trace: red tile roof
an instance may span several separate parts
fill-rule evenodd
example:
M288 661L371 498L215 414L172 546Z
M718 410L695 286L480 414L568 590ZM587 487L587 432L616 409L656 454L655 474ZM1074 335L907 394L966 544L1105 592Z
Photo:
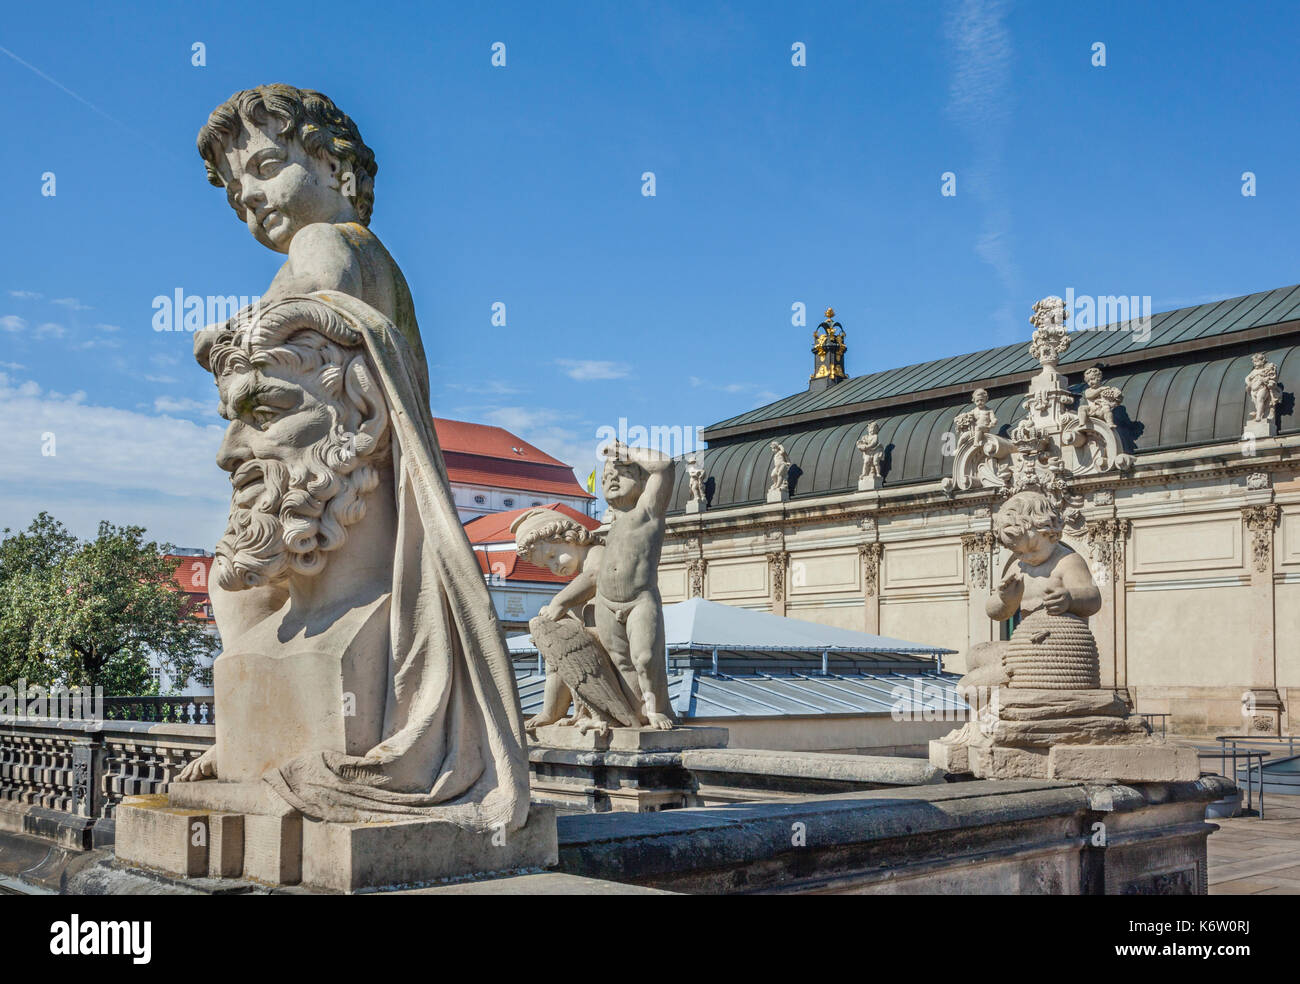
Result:
M209 579L214 558L210 556L178 555L166 555L165 559L179 562L173 578L186 593L207 595Z
M568 469L567 465L500 427L442 418L433 418L440 446L445 451L455 451L479 455L560 466Z
M510 532L510 525L520 516L531 508L541 508L555 511L592 530L597 528L601 525L600 521L587 516L564 504L554 502L538 507L525 507L503 512L491 513L474 519L464 524L471 543L476 546L484 544L514 543L514 534Z
M208 586L213 560L213 556L189 555L165 555L164 559L180 562L172 576L176 583L189 597L189 611L197 618L206 622L214 621L211 609Z
M594 499L576 480L571 467L500 427L440 418L434 418L439 443L443 451L450 482L538 492L547 495L562 495Z

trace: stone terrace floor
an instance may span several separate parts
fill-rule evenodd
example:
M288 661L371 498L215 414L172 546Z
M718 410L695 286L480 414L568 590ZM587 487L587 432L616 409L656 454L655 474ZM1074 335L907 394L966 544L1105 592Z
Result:
M1243 817L1210 820L1221 827L1208 838L1208 878L1210 895L1277 894L1300 895L1300 796L1268 795L1265 800L1265 818Z

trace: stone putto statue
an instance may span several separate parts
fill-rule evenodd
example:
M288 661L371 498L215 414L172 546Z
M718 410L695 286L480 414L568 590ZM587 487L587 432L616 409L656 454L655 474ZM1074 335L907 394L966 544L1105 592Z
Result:
M974 409L970 413L970 428L972 432L972 438L975 443L982 445L989 434L995 431L998 421L996 415L988 408L989 396L987 389L979 388L972 393L972 401Z
M1252 357L1253 367L1244 380L1252 404L1247 417L1247 431L1258 436L1274 436L1276 432L1276 413L1281 400L1281 389L1279 383L1279 371L1276 364L1269 362L1264 353L1255 353Z
M214 691L220 707L215 746L180 773L181 784L205 779L266 788L309 819L343 823L428 818L482 831L523 826L529 807L528 769L512 666L486 585L456 512L429 408L427 369L411 296L400 270L368 226L374 201L375 159L352 120L321 93L272 84L238 93L213 111L197 142L209 176L259 243L287 257L256 310L248 309L195 335L195 358L214 378L227 428L217 459L233 487L228 527L216 548L211 598L224 647L214 666Z
M789 474L792 464L784 448L779 442L774 441L769 445L774 457L769 474L769 483L767 491L767 502L785 502L789 497Z
M1027 490L1014 493L996 512L993 525L997 540L1011 555L984 606L990 619L1000 622L1020 613L1021 619L1008 641L977 644L967 655L968 671L957 687L973 711L967 725L930 744L930 762L954 773L971 773L980 778L1114 779L1121 781L1185 781L1199 777L1199 763L1194 750L1154 741L1147 726L1112 689L1102 689L1098 651L1087 620L1102 609L1102 596L1084 559L1060 539L1066 524L1057 503L1043 491Z
M529 624L532 637L549 666L543 708L526 726L531 730L549 724L575 725L583 732L594 729L605 733L611 726L668 730L674 725L668 691L663 614L657 575L673 481L674 460L656 451L615 442L603 450L602 490L610 508L609 527L601 541L564 528L562 522L531 513L517 521L516 551L561 573L578 574ZM587 627L577 613L591 601L593 626ZM562 720L571 698L577 712L571 719Z
M873 421L868 424L867 431L856 443L856 447L862 456L862 468L858 485L860 490L872 490L879 487L882 480L881 469L884 453L879 437L880 423Z
M554 724L577 727L584 733L592 728L605 733L611 724L632 727L641 726L641 698L627 686L593 627L594 615L588 604L594 598L605 540L581 524L552 510L533 509L520 516L512 525L518 555L561 576L574 577L530 622L533 638L546 661L547 673L541 712L524 722L527 731ZM572 703L576 713L571 717L565 717Z
M1011 496L996 513L994 528L996 539L1014 555L1010 571L1000 581L985 606L990 619L1001 622L1020 612L1022 620L1009 644L995 644L983 653L1000 656L971 671L966 679L971 685L1060 686L1095 689L1100 686L1097 650L1086 620L1101 609L1101 597L1085 559L1060 541L1064 523L1061 515L1047 495L1036 491L1024 491ZM1039 634L1046 633L1052 644L1026 644Z
M1112 428L1116 426L1113 410L1123 402L1123 393L1114 386L1103 385L1103 373L1100 367L1095 366L1086 370L1084 374L1085 388L1077 409L1080 430L1087 430L1091 420L1101 420Z
M706 470L698 464L697 456L691 455L686 458L689 489L689 496L686 512L703 512L707 507L707 497L705 488Z

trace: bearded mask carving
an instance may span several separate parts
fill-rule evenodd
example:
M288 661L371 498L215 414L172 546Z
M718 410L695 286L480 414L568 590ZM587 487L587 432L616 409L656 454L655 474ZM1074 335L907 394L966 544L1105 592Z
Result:
M217 545L214 576L221 589L232 591L273 585L292 575L310 576L320 572L328 554L345 543L348 529L365 517L367 495L379 485L379 469L390 462L387 411L364 352L355 351L311 327L251 322L237 325L216 335L206 353L221 393L221 415L232 422L217 461L231 476L233 494L227 530Z

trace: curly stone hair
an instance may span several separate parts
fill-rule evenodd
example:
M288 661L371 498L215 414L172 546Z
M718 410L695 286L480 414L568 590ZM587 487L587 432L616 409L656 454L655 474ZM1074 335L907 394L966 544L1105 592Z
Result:
M996 515L994 524L999 541L1009 549L1016 539L1030 532L1035 532L1058 541L1064 528L1063 517L1047 495L1036 491L1022 491L1012 496L1001 506Z
M564 541L580 546L591 546L600 542L599 537L585 526L552 510L534 509L518 518L512 526L512 532L516 532L516 549L519 556L527 559L533 549L539 544L554 541Z
M236 196L238 186L228 186L220 170L223 152L230 147L244 129L245 121L264 127L274 120L279 122L279 135L291 134L312 155L322 159L332 158L355 177L354 201L361 224L369 226L374 201L374 178L378 170L374 153L364 142L355 123L323 93L282 84L270 84L236 93L214 110L198 134L197 145L211 184L226 188L228 201L243 220L245 210Z

